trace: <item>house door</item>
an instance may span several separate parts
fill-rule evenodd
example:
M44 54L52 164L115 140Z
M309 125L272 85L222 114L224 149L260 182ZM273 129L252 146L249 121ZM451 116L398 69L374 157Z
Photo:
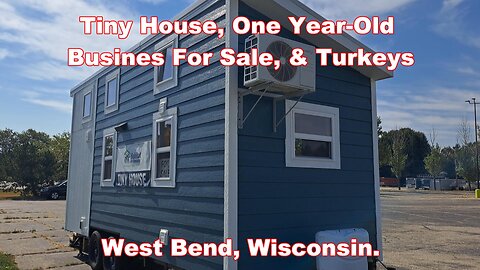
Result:
M85 235L89 235L89 220L91 196L93 161L94 137L94 131L96 95L96 84L90 84L74 94L73 99L73 108L71 138L67 196L66 221L65 228L70 231Z

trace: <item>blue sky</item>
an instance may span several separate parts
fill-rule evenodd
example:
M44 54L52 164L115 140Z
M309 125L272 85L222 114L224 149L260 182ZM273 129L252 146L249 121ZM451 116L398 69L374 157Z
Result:
M327 18L338 19L351 19L361 15L395 16L396 32L395 36L360 36L360 40L377 51L412 51L417 60L414 67L396 69L395 78L379 82L377 87L378 99L378 111L383 120L383 128L387 130L403 127L411 127L429 134L434 127L437 134L437 141L442 145L452 145L456 143L456 132L462 119L466 119L473 126L472 108L463 101L474 96L480 99L480 33L478 26L478 15L480 11L480 0L398 0L394 1L374 0L369 1L359 0L303 0L306 4ZM143 38L135 31L125 42L111 37L82 36L82 26L78 22L78 15L102 15L106 18L138 20L139 16L144 15L169 19L189 5L191 0L169 1L165 0L111 1L85 0L5 0L0 3L0 128L6 127L19 131L32 128L52 134L70 130L71 104L68 90L97 69L90 68L70 68L66 66L66 51L68 47L82 47L86 50L109 51L115 47L128 48Z

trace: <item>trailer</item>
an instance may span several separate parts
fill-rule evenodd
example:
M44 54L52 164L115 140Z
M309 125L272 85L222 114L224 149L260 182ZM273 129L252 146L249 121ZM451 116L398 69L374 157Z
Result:
M225 38L205 35L156 35L148 37L128 51L145 52L163 51L167 56L173 47L186 48L190 51L216 53L210 66L190 66L184 63L177 67L129 66L103 68L72 89L73 107L69 176L65 229L74 233L72 244L88 255L92 269L119 269L123 265L117 258L105 257L100 253L100 238L122 238L135 243L151 242L155 239L182 238L189 242L218 243L230 238L243 255L239 261L221 257L192 257L152 256L147 260L174 269L315 269L315 257L252 257L247 250L246 238L274 238L284 242L313 242L318 231L357 228L365 229L374 248L381 250L381 226L379 200L378 152L376 118L376 81L392 77L393 73L382 67L366 66L350 67L320 66L318 58L304 67L293 67L286 63L277 71L263 67L224 67L219 63L218 52L224 48L247 52L254 48L275 53L281 58L287 56L290 48L301 47L314 57L314 47L331 47L335 51L372 50L347 34L329 36L325 35L292 34L287 16L305 16L310 20L324 21L323 17L296 0L199 0L174 18L184 20L213 20L226 29ZM231 21L239 15L253 20L281 22L284 30L277 36L238 35L231 31Z

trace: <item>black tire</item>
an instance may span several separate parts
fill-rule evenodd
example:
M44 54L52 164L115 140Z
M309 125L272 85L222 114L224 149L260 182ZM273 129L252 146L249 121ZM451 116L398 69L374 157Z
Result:
M120 257L114 256L112 253L112 256L103 256L103 270L120 270L124 268L124 260L123 256L118 256ZM109 239L116 239L113 237L109 237Z
M102 270L103 268L103 254L101 246L101 235L98 231L94 231L91 235L89 241L88 258L89 264L93 270Z
M55 192L55 191L50 194L50 199L54 200L58 200L60 196L59 196L58 192Z

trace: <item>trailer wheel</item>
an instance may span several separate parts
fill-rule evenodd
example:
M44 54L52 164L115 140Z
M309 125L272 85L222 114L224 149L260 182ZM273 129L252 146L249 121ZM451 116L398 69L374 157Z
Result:
M123 263L124 263L123 260L122 256L118 257L119 256L115 256L111 255L113 256L103 256L103 270L118 270L122 269ZM109 239L116 239L113 237L109 237Z
M95 270L102 270L103 266L102 264L103 258L103 256L101 246L101 236L99 232L98 231L94 231L91 235L89 241L89 247L88 253L89 263L92 269Z

